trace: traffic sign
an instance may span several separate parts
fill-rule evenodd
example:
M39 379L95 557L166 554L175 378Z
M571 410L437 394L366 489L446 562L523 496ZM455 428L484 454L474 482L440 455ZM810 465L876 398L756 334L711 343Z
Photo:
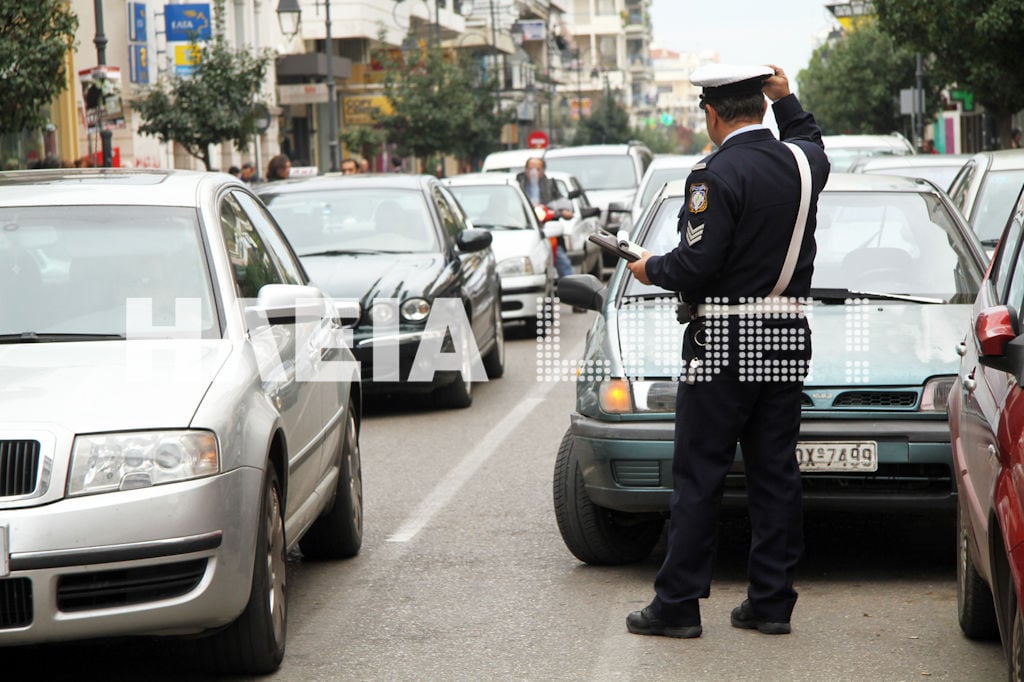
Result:
M549 139L547 134L542 131L532 131L527 138L527 146L532 149L546 149L549 145Z

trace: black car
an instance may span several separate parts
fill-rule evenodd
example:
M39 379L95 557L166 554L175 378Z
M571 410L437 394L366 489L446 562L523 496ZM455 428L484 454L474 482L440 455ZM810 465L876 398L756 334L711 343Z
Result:
M504 338L502 328L500 287L489 231L469 228L463 209L436 177L426 175L384 174L352 176L325 176L277 182L263 186L259 192L287 236L312 280L325 292L343 303L359 302L359 319L348 342L361 366L364 392L436 392L439 402L452 407L467 407L472 401L472 382L501 376L504 368Z

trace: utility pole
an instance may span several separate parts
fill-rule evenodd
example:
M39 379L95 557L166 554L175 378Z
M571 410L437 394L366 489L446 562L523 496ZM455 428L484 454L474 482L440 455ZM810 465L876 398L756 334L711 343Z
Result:
M104 32L104 28L102 0L94 0L94 8L96 27L94 41L97 51L97 68L93 75L94 79L104 80L107 78L105 49L108 42ZM112 132L103 125L102 113L105 102L105 98L101 88L101 92L97 107L97 126L100 130L102 161L102 167L112 167Z
M338 133L336 85L334 75L334 56L331 17L331 0L324 0L326 25L325 48L327 55L326 73L327 79L329 115L328 115L330 167L331 172L339 171L338 158Z

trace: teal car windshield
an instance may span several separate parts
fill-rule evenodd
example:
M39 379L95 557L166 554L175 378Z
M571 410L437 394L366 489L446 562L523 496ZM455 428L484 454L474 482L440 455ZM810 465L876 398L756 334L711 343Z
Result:
M926 193L866 192L836 192L822 192L819 199L816 236L817 250L811 288L912 296L948 303L969 303L976 297L982 275L975 264L968 246L958 232L954 220L937 196ZM660 203L642 242L645 248L655 254L664 254L679 244L677 217L684 198L675 196ZM630 276L624 294L630 296L672 295L661 288L642 284Z

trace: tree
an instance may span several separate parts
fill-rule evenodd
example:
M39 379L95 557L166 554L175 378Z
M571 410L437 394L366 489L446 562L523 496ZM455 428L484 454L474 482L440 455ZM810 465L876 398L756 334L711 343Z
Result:
M916 58L913 51L881 30L874 21L859 26L841 39L821 46L816 49L807 68L799 72L797 79L801 102L808 111L812 111L825 134L886 134L903 128L904 121L899 110L899 90L915 85ZM934 87L926 98L927 113L934 113L939 107L939 98Z
M374 127L361 125L348 127L338 136L350 153L358 153L363 159L371 159L377 156L381 148L387 141L386 133L382 130Z
M244 151L251 137L256 134L256 104L272 53L266 50L254 53L243 49L235 50L228 45L223 34L223 0L218 0L214 13L217 18L213 40L202 48L193 41L192 49L202 49L193 76L162 78L142 97L133 101L133 106L145 122L137 129L140 133L157 137L161 142L176 141L193 157L202 161L208 171L211 167L209 145L232 141L239 151Z
M1024 108L1024 71L1020 67L1020 34L1024 21L1024 0L875 0L874 4L883 30L908 47L928 55L928 72L939 83L971 91L976 100L996 117L1003 146L1009 146L1012 114Z
M630 139L640 140L654 153L679 153L680 147L680 142L676 126L645 127L641 126L634 129Z
M492 86L479 78L473 67L446 56L439 48L409 50L403 61L385 57L384 90L392 105L393 113L381 117L380 124L387 134L387 139L397 142L399 154L414 154L422 160L442 154L452 154L463 160L479 159L498 147L502 125L509 120L509 115L498 110L492 94Z
M42 126L46 121L41 109L53 101L65 88L65 54L76 47L74 36L79 22L67 3L60 0L33 0L33 2L0 2L0 77L4 94L0 99L0 134L14 133Z
M595 144L611 144L628 142L632 136L628 114L622 105L616 101L608 90L599 101L591 116L580 119L573 142L574 145Z

